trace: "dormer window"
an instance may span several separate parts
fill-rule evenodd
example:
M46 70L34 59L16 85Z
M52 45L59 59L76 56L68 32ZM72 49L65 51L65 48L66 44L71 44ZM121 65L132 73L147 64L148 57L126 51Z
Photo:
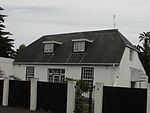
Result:
M45 41L43 42L44 46L44 53L54 53L58 47L62 44L61 42L53 41Z
M93 41L86 39L76 39L72 40L73 42L73 52L85 52L88 46L92 41L93 43Z
M54 44L52 43L47 43L49 44L44 44L44 53L53 53L54 48Z
M85 42L81 41L79 42L74 42L74 44L73 51L76 52L84 52L85 50Z

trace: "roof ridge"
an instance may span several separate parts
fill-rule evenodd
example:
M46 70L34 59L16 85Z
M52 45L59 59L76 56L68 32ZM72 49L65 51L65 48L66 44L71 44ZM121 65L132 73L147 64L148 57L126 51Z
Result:
M86 33L99 32L104 32L108 31L106 32L118 31L118 29L107 29L103 30L96 30L92 31L92 30L87 31L89 30L85 31L80 31L70 32L58 33L47 35L41 36L44 37L53 36L64 35L75 34L82 33Z

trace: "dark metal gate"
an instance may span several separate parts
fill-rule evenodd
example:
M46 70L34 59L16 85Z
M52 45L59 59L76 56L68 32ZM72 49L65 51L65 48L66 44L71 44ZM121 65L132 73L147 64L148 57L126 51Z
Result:
M43 109L47 111L51 111L53 113L66 113L67 101L67 83L58 83L42 82L38 82L38 86L37 101L37 108L39 109Z
M11 106L16 106L21 107L30 108L30 81L24 81L10 80L9 83L9 98L8 105Z
M2 105L2 101L3 99L2 100L3 96L3 82L5 81L1 80L0 81L0 105Z
M146 113L147 94L147 90L145 89L126 88L112 87L108 87L104 86L103 99L103 113Z

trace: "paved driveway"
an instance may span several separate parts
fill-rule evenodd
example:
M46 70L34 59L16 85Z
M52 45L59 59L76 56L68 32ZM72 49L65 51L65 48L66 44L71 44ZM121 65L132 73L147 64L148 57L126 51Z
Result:
M31 111L27 109L23 108L11 107L6 107L0 106L0 113L47 113L49 112L41 111Z

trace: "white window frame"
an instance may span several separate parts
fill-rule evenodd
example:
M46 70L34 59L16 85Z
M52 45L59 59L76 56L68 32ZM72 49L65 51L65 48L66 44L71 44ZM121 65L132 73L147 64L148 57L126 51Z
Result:
M34 78L34 70L35 70L33 66L27 66L26 69L26 80L31 80L29 79Z
M94 68L92 67L82 67L82 72L81 79L89 83L89 86L92 87L94 78Z
M65 69L58 69L48 68L48 82L55 82L53 83L63 82L65 78ZM59 77L57 82L56 78Z
M85 41L74 41L73 48L73 52L84 52L85 50Z
M54 51L54 43L45 43L44 46L44 53L53 53Z
M43 41L44 47L44 53L54 53L54 48L55 50L54 46L55 44L60 45L62 44L62 42L52 41Z

